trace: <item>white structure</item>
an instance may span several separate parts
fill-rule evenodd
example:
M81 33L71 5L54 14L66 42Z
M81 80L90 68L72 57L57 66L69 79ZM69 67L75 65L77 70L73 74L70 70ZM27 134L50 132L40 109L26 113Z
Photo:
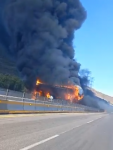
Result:
M54 100L53 99L53 96L50 96L50 101Z
M74 86L78 87L79 91L79 95L83 95L84 92L83 91L82 87L78 86L80 85L76 85Z

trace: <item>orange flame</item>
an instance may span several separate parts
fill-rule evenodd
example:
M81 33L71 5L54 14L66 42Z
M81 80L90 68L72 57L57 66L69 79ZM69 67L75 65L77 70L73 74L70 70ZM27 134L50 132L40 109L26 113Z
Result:
M73 101L74 100L78 100L78 101L82 99L83 97L83 95L79 95L79 88L76 86L72 85L70 86L62 86L64 87L69 89L69 88L73 90L73 92L74 93L70 94L67 92L65 95L65 99L68 100Z
M38 91L34 90L32 94L32 99L35 100L36 100L37 96L42 96L42 91Z
M69 89L72 89L73 90L73 94L72 92L71 94L67 92L68 93L64 93L66 94L64 95L66 100L71 100L69 101L78 100L78 101L81 100L83 97L83 95L79 95L79 87L78 87L74 85L62 85L58 86L60 85L54 85L57 87L61 87ZM35 93L33 95L36 95L32 97L34 98L33 99L35 98L33 97L36 97L37 93L38 93L39 96L42 96L42 91L37 91L39 92L34 91L33 93ZM47 84L42 82L38 79L37 79L36 84L36 85L45 84ZM45 94L47 98L51 98L49 97L51 96L49 92L46 94Z
M52 97L51 96L50 93L47 93L46 96L48 98Z
M42 96L42 91L39 91L37 92L39 96Z
M72 86L72 88L74 92L75 99L79 101L80 100L83 98L83 95L80 95L79 92L79 88L76 86Z
M33 90L32 99L35 100L36 100L37 93L36 89L34 92Z
M43 83L39 80L37 80L36 83L36 85L42 84Z

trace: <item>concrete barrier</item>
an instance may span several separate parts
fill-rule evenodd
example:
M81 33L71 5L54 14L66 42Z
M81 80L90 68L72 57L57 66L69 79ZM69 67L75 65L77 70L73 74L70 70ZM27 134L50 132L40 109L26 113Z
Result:
M0 98L2 98L0 101L0 111L1 115L3 113L32 113L53 112L84 112L89 111L94 112L98 112L99 110L85 106L73 104L74 105L70 104L66 104L68 105L61 103L61 105L58 101L58 103L54 102L50 102L37 100L35 101L36 100L26 99L24 97L24 99L17 97L16 97L9 96L5 97L3 95L3 99L1 95Z

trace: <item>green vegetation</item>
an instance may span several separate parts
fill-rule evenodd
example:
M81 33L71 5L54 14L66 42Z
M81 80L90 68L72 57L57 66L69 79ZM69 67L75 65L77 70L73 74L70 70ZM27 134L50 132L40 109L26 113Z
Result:
M11 90L20 91L24 91L25 88L23 83L20 78L17 77L17 76L6 74L0 74L0 87L3 88L7 88Z

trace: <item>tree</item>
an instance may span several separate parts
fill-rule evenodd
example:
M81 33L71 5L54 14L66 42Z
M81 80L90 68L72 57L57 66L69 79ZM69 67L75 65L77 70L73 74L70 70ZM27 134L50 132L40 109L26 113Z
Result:
M24 85L22 81L21 82L20 78L12 75L6 74L0 74L0 87L2 88L6 88L11 90L22 91L24 90Z
M92 77L91 76L91 71L90 71L87 69L81 69L79 73L79 75L80 83L83 89L86 87L91 87L93 83L94 78Z

